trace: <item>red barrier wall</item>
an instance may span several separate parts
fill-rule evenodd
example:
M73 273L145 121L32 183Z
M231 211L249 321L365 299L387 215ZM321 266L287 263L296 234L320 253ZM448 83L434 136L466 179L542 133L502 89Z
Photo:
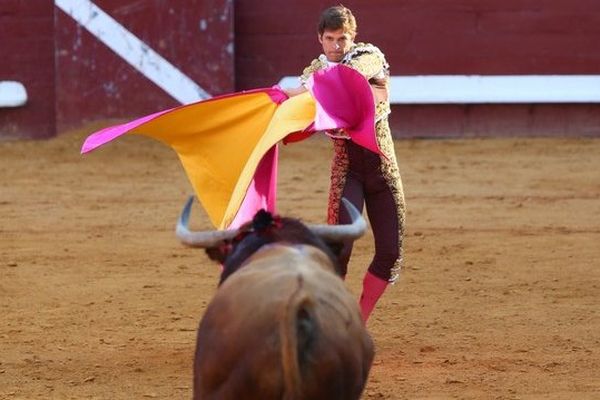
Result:
M483 75L540 74L600 74L600 2L596 0L557 0L549 1L527 0L390 0L368 1L349 0L342 3L353 10L358 22L358 41L372 42L382 49L390 62L392 75L410 75L479 74ZM259 6L252 0L237 0L236 5L236 62L237 88L242 89L265 85L278 80L281 76L298 74L321 50L317 41L316 26L320 11L333 2L316 0L288 0L283 8L278 0L263 0Z
M391 75L463 75L600 74L600 0L555 0L551 1L525 0L387 0L373 1L349 0L342 3L352 9L358 21L358 40L372 42L384 51L391 65ZM260 6L249 0L237 0L236 5L236 89L266 86L278 82L282 76L297 75L321 50L316 37L316 25L320 11L336 2L315 0L288 0L283 8L277 0L264 0ZM432 136L567 135L600 135L600 104L572 105L435 105L393 106L392 127L396 137Z
M166 1L152 0L129 2L118 0L95 0L95 4L213 96L234 91L233 36L233 7L231 2L226 0L176 0ZM57 119L59 131L99 118L129 118L143 115L179 105L177 101L149 80L63 12L56 9L57 93Z
M359 22L359 40L374 42L387 54L393 75L463 74L600 74L600 0L377 0L348 0L343 3L354 10ZM23 138L43 138L96 119L131 118L180 104L115 54L49 0L1 0L0 8L0 80L16 80L25 84L30 100L24 108L0 109L0 139ZM321 50L316 38L316 23L320 11L335 2L315 0L258 1L242 0L141 0L124 2L119 0L94 0L95 4L168 60L212 95L238 90L272 85L286 75L296 75ZM491 105L430 105L393 106L392 125L396 137L432 136L567 135L600 136L600 104Z
M0 7L0 80L16 80L24 84L30 99L23 108L0 108L0 139L27 138L44 138L94 120L110 118L132 118L175 106L180 104L96 38L50 0L1 0ZM94 0L96 5L213 96L234 91L233 34L233 3L228 0L169 0L145 0L129 2L118 0Z
M53 16L54 6L51 1L4 0L0 2L0 81L7 80L20 81L27 89L29 101L25 106L17 108L0 108L0 140L20 138L47 138L55 134L54 38L54 23Z

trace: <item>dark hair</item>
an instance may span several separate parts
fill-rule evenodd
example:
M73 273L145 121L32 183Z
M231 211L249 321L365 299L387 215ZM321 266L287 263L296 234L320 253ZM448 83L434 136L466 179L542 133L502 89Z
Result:
M354 37L357 32L357 25L355 17L349 9L340 4L340 5L328 8L322 12L318 25L318 31L319 35L323 34L325 30L330 30L334 31L339 29L343 29L343 31L350 34Z

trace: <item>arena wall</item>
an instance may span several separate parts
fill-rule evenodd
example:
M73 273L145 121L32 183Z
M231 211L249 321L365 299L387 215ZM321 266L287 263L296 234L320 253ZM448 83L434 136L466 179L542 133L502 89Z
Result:
M150 0L124 2L120 0L1 0L0 5L0 53L4 59L0 63L0 81L20 81L28 92L28 102L22 107L0 108L0 139L23 138L45 138L95 120L132 118L234 90L233 37L233 4L231 0L174 0L170 1ZM187 97L179 98L181 91L192 92ZM121 47L121 55L113 46Z
M3 0L0 3L0 81L10 81L19 82L26 88L29 100L25 105L20 107L0 108L0 139L13 138L45 138L53 136L55 132L54 37L54 5L49 1Z
M28 102L22 107L0 108L0 139L23 138L45 138L98 119L128 119L213 95L277 84L284 76L295 76L321 51L316 35L316 20L321 10L334 3L320 0L253 1L233 0L146 0L125 2L118 0L2 0L0 4L0 81L19 81L27 88ZM600 77L600 2L596 0L451 0L349 0L343 3L354 10L359 22L359 40L375 43L386 53L394 76L586 75ZM600 136L600 101L556 103L420 103L394 105L391 122L396 137L499 136L505 135L542 136ZM100 10L119 27L115 38L106 33L114 30L97 24L97 12L92 10L78 20L73 9L91 3ZM103 40L122 45L121 54ZM180 97L191 86L192 95Z
M596 50L600 39L600 2L595 0L555 0L551 1L519 0L427 0L383 0L379 1L349 0L342 3L355 12L359 26L358 40L376 43L386 54L394 76L436 75L600 75L600 53ZM600 107L597 103L569 104L491 104L415 104L394 106L391 121L396 137L437 136L564 135L600 136ZM332 3L318 0L289 0L283 8L277 0L264 0L258 8L253 1L241 0L236 2L236 89L266 86L277 82L281 76L296 76L321 51L316 36L316 21L320 11Z
M63 11L56 9L57 111L57 122L59 131L99 118L129 118L148 114L180 105L182 101L188 102L202 99L192 97L179 101L148 78L151 73L168 74L165 61L181 72L182 79L188 78L209 96L234 91L233 36L233 10L231 1L225 0L206 1L202 0L143 1L95 0L95 4L124 28L118 41L131 41L131 34L140 39L140 44L131 43L131 51L140 53L138 58L134 58L137 69L124 60L125 55L118 54L101 41L101 33L95 35ZM158 62L147 55L148 47L165 59L153 69L151 64ZM172 79L165 84L177 86L178 81ZM172 89L176 92L186 88L182 85Z

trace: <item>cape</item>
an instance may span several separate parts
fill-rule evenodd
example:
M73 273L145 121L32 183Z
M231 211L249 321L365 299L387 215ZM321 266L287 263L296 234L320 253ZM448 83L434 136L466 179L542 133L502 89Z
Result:
M381 155L375 136L375 105L370 85L360 73L342 64L316 72L307 83L308 92L290 98L277 87L238 92L154 113L126 123L105 128L88 136L80 150L83 155L125 134L138 134L151 137L171 147L176 152L196 195L214 226L219 229L238 227L249 220L262 208L276 214L276 193L278 153L277 143L287 138L291 142L303 139L318 131L333 129L345 129L351 139L362 146Z

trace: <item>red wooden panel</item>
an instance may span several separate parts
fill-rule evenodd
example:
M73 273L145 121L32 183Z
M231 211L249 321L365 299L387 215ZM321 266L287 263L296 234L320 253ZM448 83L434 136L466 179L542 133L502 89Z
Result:
M449 74L600 74L600 53L596 50L600 40L600 2L593 0L572 1L558 0L541 4L537 1L469 0L456 1L438 0L370 1L344 1L357 17L359 28L358 40L372 42L386 53L393 75ZM288 1L283 8L280 2L269 0L259 3L246 0L236 1L236 84L238 89L267 85L285 75L297 74L320 50L315 36L316 24L320 11L332 3L315 0Z
M46 138L55 135L54 97L55 99L54 78L53 14L54 4L50 1L1 0L0 5L0 80L14 80L23 83L28 93L29 102L24 106L17 108L0 108L0 139L35 138Z
M509 136L527 137L538 136L600 136L600 105L594 104L539 104L535 105L439 105L399 106L393 107L390 121L394 135L398 138L421 137L486 137Z
M178 0L168 1L148 0L125 3L119 0L96 0L95 4L107 13L212 95L234 91L233 38L233 18L231 1L217 0L210 2L199 0ZM57 107L59 130L63 130L86 121L102 118L129 118L143 115L178 105L177 101L141 74L63 12L57 10L56 36L57 56Z
M342 3L352 9L358 20L358 40L373 43L382 49L390 62L392 75L499 74L600 74L600 0L558 0L542 2L535 0L349 0ZM266 0L259 3L248 0L237 0L236 5L235 30L236 34L236 88L243 89L272 85L283 76L297 75L321 50L316 38L316 24L321 10L335 3L316 0L291 0L282 5L280 1ZM394 106L391 120L394 133L400 137L423 137L507 135L600 135L600 107L595 105L485 105L477 106L441 105L437 106Z
M464 130L464 107L459 105L451 105L447 106L409 106L393 107L390 117L390 125L394 136L398 138L421 137L445 137L455 135L459 136Z

